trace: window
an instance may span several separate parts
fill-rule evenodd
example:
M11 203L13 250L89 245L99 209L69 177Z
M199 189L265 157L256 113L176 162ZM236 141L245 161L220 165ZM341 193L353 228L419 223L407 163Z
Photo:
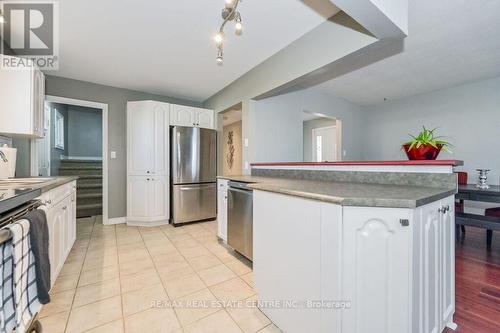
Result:
M55 114L54 133L54 146L57 150L58 149L64 150L64 117L59 111L55 110Z

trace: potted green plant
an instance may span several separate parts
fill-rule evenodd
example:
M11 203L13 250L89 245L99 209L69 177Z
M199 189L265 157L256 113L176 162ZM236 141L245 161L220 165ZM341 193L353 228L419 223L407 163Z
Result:
M435 133L436 128L431 130L427 129L423 125L423 129L416 137L410 134L411 140L403 144L403 148L408 156L409 160L435 160L441 151L442 149L449 152L451 151L447 148L453 146L448 142L444 140L443 141L443 137L435 136L434 131Z

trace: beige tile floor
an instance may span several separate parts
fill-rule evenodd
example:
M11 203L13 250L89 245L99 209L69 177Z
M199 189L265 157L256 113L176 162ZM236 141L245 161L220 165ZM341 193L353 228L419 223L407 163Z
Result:
M251 265L248 261L227 248L216 239L217 224L213 221L177 227L167 226L148 228L129 227L125 225L103 226L99 216L77 220L77 239L67 260L51 292L52 302L44 306L39 316L46 333L166 333L170 332L203 333L261 332L272 333L281 331L253 304L256 298L253 286Z

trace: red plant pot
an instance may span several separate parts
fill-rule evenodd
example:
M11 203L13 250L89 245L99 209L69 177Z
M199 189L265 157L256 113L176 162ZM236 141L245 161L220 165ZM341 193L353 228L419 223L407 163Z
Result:
M438 156L443 146L441 145L437 145L437 148L431 145L423 145L419 147L413 147L410 151L410 145L406 143L403 147L406 153L409 160L435 160Z

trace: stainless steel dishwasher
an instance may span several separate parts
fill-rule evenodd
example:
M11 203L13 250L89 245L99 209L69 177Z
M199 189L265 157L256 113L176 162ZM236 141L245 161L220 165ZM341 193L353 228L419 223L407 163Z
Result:
M248 183L229 181L228 198L227 236L228 245L241 254L250 260L253 260L253 191L248 187Z

